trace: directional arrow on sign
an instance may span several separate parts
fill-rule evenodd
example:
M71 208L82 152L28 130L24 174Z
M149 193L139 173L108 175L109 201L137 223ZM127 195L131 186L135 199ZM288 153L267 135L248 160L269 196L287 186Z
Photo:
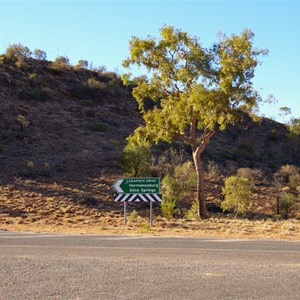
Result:
M123 179L119 179L114 183L113 187L118 193L122 193L124 192L120 186L123 182Z

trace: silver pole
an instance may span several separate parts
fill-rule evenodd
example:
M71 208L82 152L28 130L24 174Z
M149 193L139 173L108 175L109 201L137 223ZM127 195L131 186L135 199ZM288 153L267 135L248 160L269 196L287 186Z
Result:
M126 202L124 202L124 224L125 226L127 222L126 217Z
M152 226L152 201L150 201L150 226Z

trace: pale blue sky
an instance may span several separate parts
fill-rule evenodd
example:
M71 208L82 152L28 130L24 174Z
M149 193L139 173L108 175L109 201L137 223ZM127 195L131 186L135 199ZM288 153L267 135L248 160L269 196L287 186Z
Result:
M293 116L300 117L300 97L298 91L300 84L300 1L143 1L0 1L0 50L2 54L10 43L21 43L27 46L32 50L38 48L46 51L50 61L59 55L67 55L74 64L80 59L92 60L95 65L105 65L108 70L123 73L122 62L128 55L128 42L131 36L145 37L149 34L157 37L162 24L172 25L200 38L203 46L210 47L213 42L217 41L217 34L220 30L227 35L233 33L238 34L245 28L249 28L256 34L254 42L256 47L269 49L269 55L263 59L263 65L257 68L254 84L257 89L261 89L262 96L272 93L279 101L275 106L262 106L262 111L265 115L276 118L280 121L278 108L282 106L291 107Z

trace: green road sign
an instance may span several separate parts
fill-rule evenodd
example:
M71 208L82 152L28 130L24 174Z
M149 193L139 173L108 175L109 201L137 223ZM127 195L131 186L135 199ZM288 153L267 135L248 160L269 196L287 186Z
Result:
M117 193L122 194L159 194L160 192L160 179L155 177L150 177L152 178L127 178L119 179L114 183L113 187L116 191Z

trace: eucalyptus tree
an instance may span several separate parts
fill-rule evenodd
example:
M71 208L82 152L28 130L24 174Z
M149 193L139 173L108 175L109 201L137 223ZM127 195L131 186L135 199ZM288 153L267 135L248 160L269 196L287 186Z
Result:
M149 77L142 77L137 81L137 85L133 90L133 95L138 103L140 111L144 120L144 124L137 128L131 137L135 139L146 139L154 142L165 141L169 142L178 139L190 145L192 149L193 159L197 175L197 187L198 213L201 218L207 218L207 214L204 190L204 173L201 159L201 155L212 137L219 130L223 130L227 124L233 124L240 116L237 107L242 104L250 108L256 105L260 98L258 94L254 89L251 81L254 76L255 67L259 64L258 57L267 54L267 50L261 50L253 48L253 40L254 34L248 29L244 30L240 35L220 36L218 42L208 49L202 47L198 38L194 37L183 31L170 26L163 26L160 31L160 35L158 39L149 36L144 39L133 37L129 42L130 56L123 61L123 66L129 69L133 66L141 67ZM143 105L146 98L152 99L156 104L153 109L148 109Z

